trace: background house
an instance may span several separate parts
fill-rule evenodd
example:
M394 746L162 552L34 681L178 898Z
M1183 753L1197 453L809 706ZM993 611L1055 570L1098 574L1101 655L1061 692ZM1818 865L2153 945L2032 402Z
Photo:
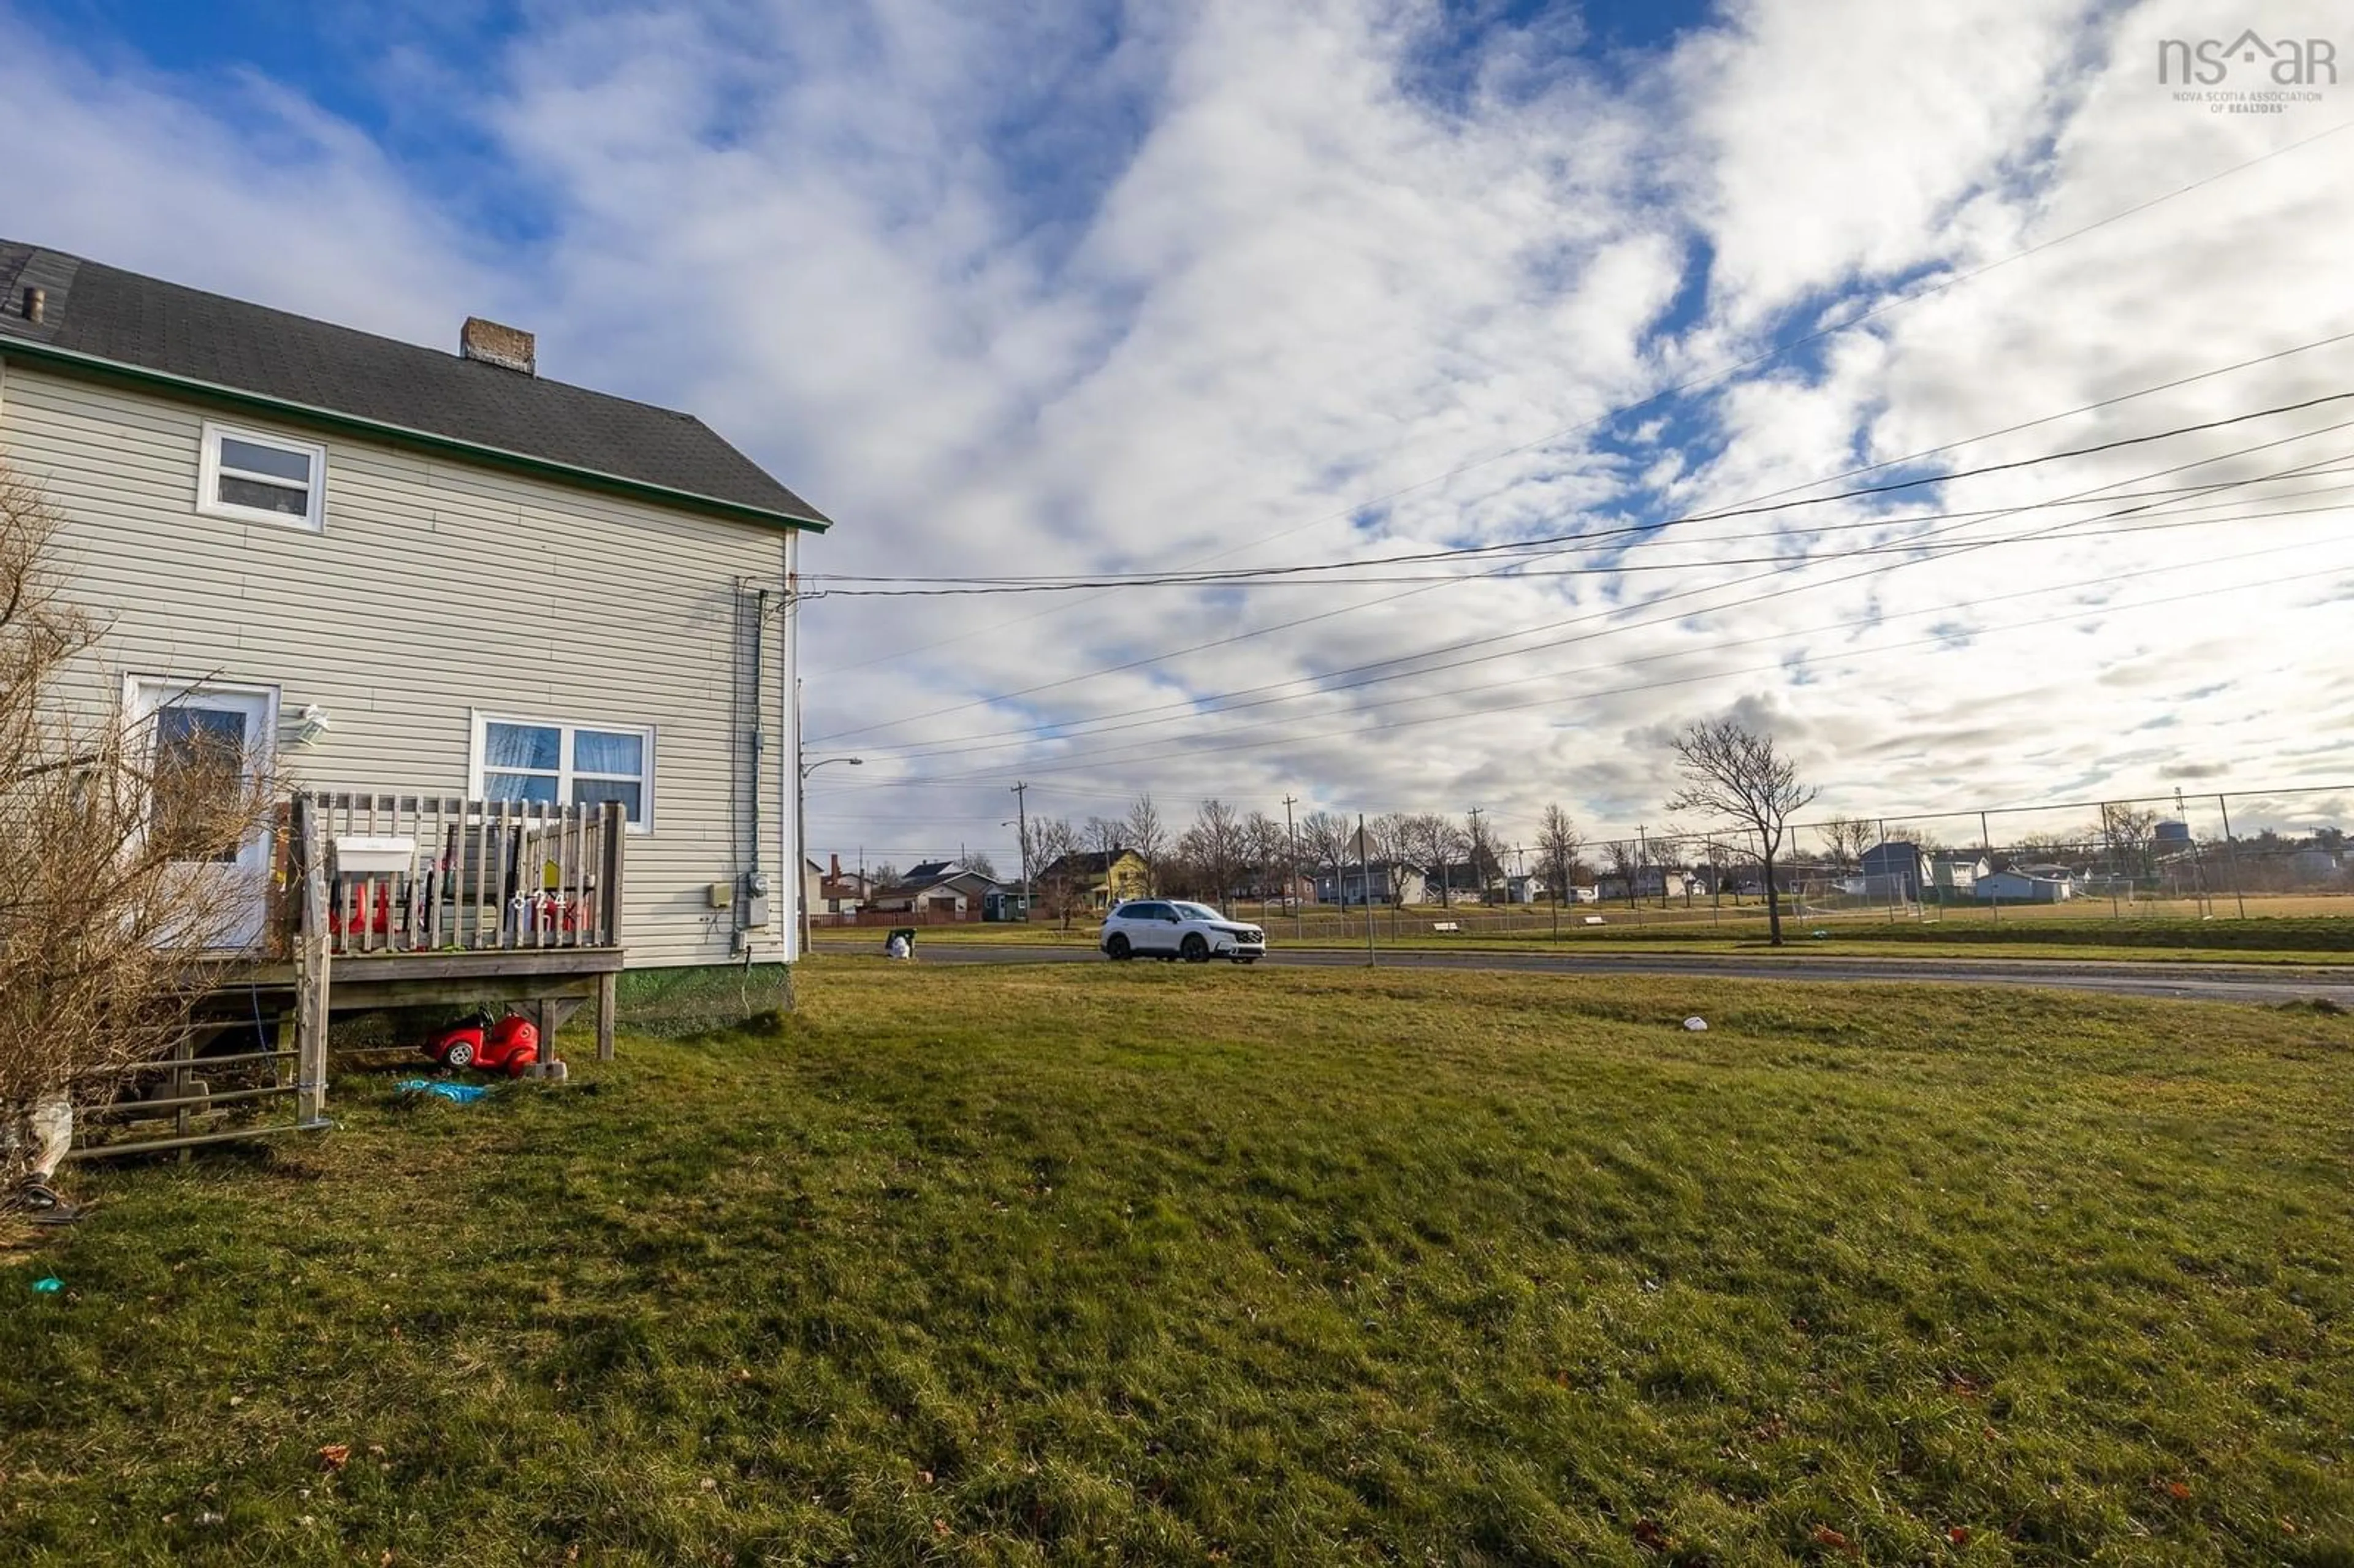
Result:
M1659 865L1645 865L1629 874L1613 874L1598 876L1596 885L1597 897L1604 901L1628 899L1631 886L1633 896L1638 900L1696 895L1705 890L1704 878L1685 868Z
M1940 900L1964 900L1973 896L1976 881L1991 871L1991 866L1980 851L1935 851L1928 856L1931 886Z
M1485 903L1488 895L1485 877L1479 869L1467 863L1456 863L1426 870L1424 896L1412 902L1432 904L1445 903Z
M823 891L827 878L827 868L804 855L802 863L802 901L797 908L815 912L823 906Z
M962 868L946 860L920 863L910 870L896 885L875 890L869 908L877 913L912 915L940 920L981 919L987 896L1002 889L995 879Z
M1990 873L1976 880L1975 897L1983 902L2020 903L2055 903L2074 896L2073 878L2062 868L2040 867L2031 869L2010 869Z
M843 870L838 854L829 855L828 870L818 889L823 911L830 915L855 915L867 905L871 891L870 880L860 872Z
M2337 877L2342 869L2339 856L2326 848L2305 848L2295 851L2290 861L2292 875L2299 880L2312 882L2327 881Z
M1859 875L1853 879L1862 895L1875 899L1894 898L1916 902L1935 879L1928 856L1916 842L1891 839L1865 850L1859 859Z
M1116 847L1107 852L1076 852L1058 857L1032 878L1034 885L1043 893L1066 887L1071 897L1099 911L1131 898L1142 896L1150 890L1150 869L1142 857L1130 848Z
M1330 869L1319 874L1315 880L1316 901L1328 904L1425 904L1435 899L1425 872L1403 863L1384 860L1363 865L1341 866L1337 876Z

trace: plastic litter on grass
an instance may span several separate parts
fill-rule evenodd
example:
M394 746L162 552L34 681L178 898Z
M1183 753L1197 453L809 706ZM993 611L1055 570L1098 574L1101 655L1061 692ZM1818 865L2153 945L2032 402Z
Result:
M422 1093L437 1095L457 1104L469 1105L478 1102L492 1093L493 1086L461 1084L421 1079L400 1080L395 1086L404 1093Z

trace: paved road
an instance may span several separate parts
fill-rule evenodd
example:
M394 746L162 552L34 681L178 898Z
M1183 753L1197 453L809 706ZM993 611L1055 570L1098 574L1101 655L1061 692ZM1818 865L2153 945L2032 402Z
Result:
M1381 952L1378 962L1386 967L1499 970L1579 975L1687 976L1847 982L1866 981L2031 986L2160 998L2271 1003L2296 998L2326 998L2354 1008L2354 973L2345 970L2151 962L2093 963L2059 960L1878 959L1687 955L1582 955L1416 948ZM1006 964L1108 961L1091 948L947 942L919 943L919 959L925 963ZM1340 967L1363 967L1364 956L1356 950L1275 948L1266 961L1271 964ZM815 949L822 954L878 958L875 945L818 942Z

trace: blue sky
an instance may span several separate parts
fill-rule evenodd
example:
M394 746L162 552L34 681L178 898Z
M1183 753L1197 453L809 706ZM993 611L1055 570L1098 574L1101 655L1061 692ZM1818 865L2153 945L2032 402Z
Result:
M2272 121L2221 119L2169 100L2147 69L2157 39L2201 28L2196 6L1986 0L1929 11L1832 0L1655 5L1306 0L1296 5L751 0L322 7L249 0L204 6L0 2L0 22L46 42L0 59L0 135L48 153L0 192L0 232L434 345L476 312L537 330L547 374L695 411L843 521L807 559L815 572L947 574L1276 564L1522 539L1713 510L2228 365L2352 326L2340 258L2354 231L2338 143L2295 144L2354 115L2354 92ZM1004 783L1031 778L1034 807L1083 818L1138 791L1264 809L1288 794L1346 811L1488 809L1510 828L1559 799L1597 832L1658 818L1676 725L1732 710L1772 725L1826 784L1826 806L1876 813L2168 788L2223 758L2247 789L2338 781L2305 715L2346 713L2343 518L2208 518L2157 533L2024 541L1858 576L1852 548L1890 501L1674 528L1476 584L1139 593L1031 601L824 599L807 614L811 736L870 761L832 773L811 806L818 849L864 843L903 859L995 840ZM2343 345L1971 444L1936 461L1994 461L2287 400L2354 375ZM1976 536L2025 532L2058 497L2155 482L2156 454L2130 452L1904 497L1914 511L1977 509ZM2264 6L2265 26L2322 37L2343 18L2304 0ZM2217 460L2190 478L2250 476L2221 436L2168 455ZM2265 461L2322 463L2332 438L2294 431ZM1282 682L1281 700L1229 712L1235 694Z

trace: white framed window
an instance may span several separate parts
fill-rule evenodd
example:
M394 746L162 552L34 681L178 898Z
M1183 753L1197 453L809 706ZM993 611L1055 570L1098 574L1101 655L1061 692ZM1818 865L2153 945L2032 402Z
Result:
M582 723L501 715L476 709L472 718L471 794L481 800L594 805L615 800L623 806L629 831L645 833L652 829L655 731L652 726Z
M241 521L270 524L317 532L323 529L326 461L323 446L207 421L203 428L197 511L202 514Z

